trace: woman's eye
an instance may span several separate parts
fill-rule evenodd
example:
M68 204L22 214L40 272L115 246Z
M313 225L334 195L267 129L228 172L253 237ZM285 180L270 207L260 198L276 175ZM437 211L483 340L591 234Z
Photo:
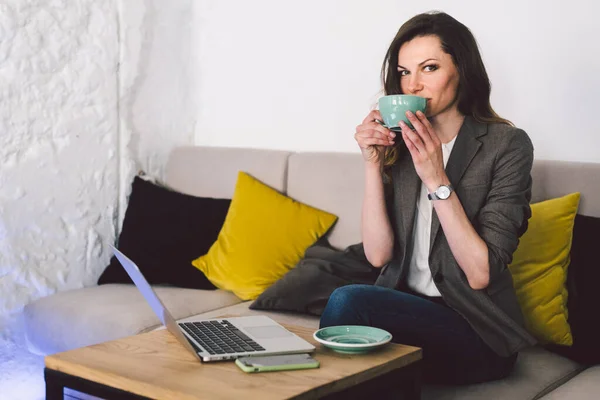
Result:
M438 66L436 65L432 64L424 67L424 69L426 72L430 72L434 71L438 69Z
M400 70L398 71L401 77L404 76L408 75L408 71L406 70Z

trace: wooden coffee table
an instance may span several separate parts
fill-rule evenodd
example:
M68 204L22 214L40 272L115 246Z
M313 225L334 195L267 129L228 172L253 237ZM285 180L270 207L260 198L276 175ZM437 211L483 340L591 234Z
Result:
M45 358L46 400L63 399L63 391L65 387L106 399L261 399L349 399L362 398L381 399L389 395L393 398L419 399L421 390L420 375L422 352L419 348L391 343L376 351L361 355L349 355L337 353L320 345L312 337L313 329L286 325L289 329L317 347L313 357L320 361L321 365L318 369L258 373L252 374L244 373L231 361L208 363L201 363L191 354L166 330L155 331L52 355Z

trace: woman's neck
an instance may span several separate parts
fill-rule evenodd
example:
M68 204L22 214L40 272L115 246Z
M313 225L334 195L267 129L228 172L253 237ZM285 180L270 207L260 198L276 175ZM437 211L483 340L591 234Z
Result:
M430 120L435 131L443 144L447 143L454 139L458 133L463 123L465 116L459 112L457 108L454 107L437 115Z

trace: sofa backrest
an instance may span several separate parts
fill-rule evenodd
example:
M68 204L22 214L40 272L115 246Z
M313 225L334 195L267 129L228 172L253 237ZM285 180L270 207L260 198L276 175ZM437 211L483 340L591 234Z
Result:
M324 152L325 153L293 153L289 159L287 192L289 196L299 201L335 214L340 217L328 235L328 239L331 245L339 249L361 242L360 226L361 222L361 210L364 188L364 165L361 154Z
M588 163L542 160L535 160L532 172L533 187L532 188L532 202L536 202L562 196L575 192L581 192L581 197L578 212L580 214L589 216L600 217L600 163Z
M221 198L232 198L238 171L242 169L268 185L299 201L332 213L338 216L339 220L327 236L333 247L341 249L361 241L360 228L361 205L364 186L364 168L361 155L357 153L295 153L272 150L240 148L205 147L182 147L174 149L169 158L166 172L168 185L175 190L197 196ZM600 217L600 164L540 160L536 160L532 171L533 183L532 203L578 191L582 193L579 214Z
M200 197L227 198L232 199L239 170L246 172L278 191L285 193L287 174L287 161L291 152L259 149L194 146L177 147L170 153L166 168L166 184L173 189L180 192Z
M360 224L362 197L364 186L364 166L360 153L325 153L293 153L289 159L287 193L293 198L338 215L339 220L327 237L333 246L341 249L361 241ZM600 217L600 163L587 163L541 160L535 160L532 172L532 202L537 202L581 191L581 199L578 213L590 216Z

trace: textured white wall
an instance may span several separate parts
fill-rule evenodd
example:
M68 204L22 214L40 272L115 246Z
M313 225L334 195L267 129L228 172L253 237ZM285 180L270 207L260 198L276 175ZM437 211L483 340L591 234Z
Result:
M32 1L11 0L0 3L0 309L0 330L5 337L10 331L9 319L30 300L56 291L92 284L108 258L102 244L114 239L117 197L118 153L116 148L118 127L117 98L118 34L115 1Z
M105 244L113 241L126 205L126 197L133 174L141 168L161 178L166 157L173 146L193 143L194 111L191 41L192 0L180 0L174 3L167 0L93 1L27 1L13 0L0 4L0 185L0 329L6 333L6 320L30 300L61 290L94 284L110 258Z
M434 9L446 11L470 28L479 42L492 84L492 102L498 112L528 132L534 142L537 158L600 162L600 121L596 116L600 86L600 26L597 22L600 3L590 0L573 0L566 2L550 2L542 0L465 1L443 0L400 1L396 0L306 0L299 2L272 0L229 0L202 0L197 18L199 117L196 129L196 144L318 151L359 151L353 137L355 126L360 123L378 97L380 89L379 74L385 51L402 23L416 14Z
M194 48L192 30L194 7L194 0L121 0L120 5L120 12L122 36L121 47L122 60L119 77L122 97L120 102L121 132L123 138L123 150L131 155L134 164L129 166L136 172L139 168L159 177L163 176L166 159L173 146L193 144L196 117ZM129 185L130 177L125 173L125 185Z
M139 168L162 178L165 159L173 146L193 143L195 113L192 40L193 0L5 0L0 2L0 398L30 399L43 396L42 362L23 351L16 316L25 304L34 299L62 290L95 284L110 256L106 244L113 242L124 213L131 179Z

